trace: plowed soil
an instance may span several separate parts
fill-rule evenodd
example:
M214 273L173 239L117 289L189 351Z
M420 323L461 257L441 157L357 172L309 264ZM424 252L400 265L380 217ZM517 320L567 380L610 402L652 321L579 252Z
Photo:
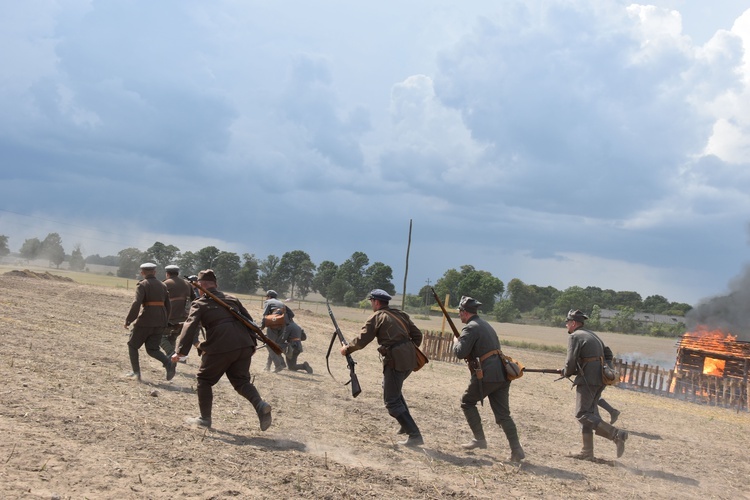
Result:
M617 460L613 443L596 437L596 462L585 462L568 457L580 449L580 431L572 415L575 396L566 380L554 382L555 375L528 374L511 384L511 406L528 459L520 464L509 463L507 443L488 406L481 408L489 445L487 450L465 451L459 446L471 437L458 403L470 375L464 365L433 361L406 381L404 394L425 438L425 446L409 450L396 445L398 424L383 409L380 365L374 345L354 354L363 393L354 400L347 385L346 362L337 354L330 359L337 382L326 373L325 356L332 328L324 308L296 309L297 319L309 337L299 361L310 361L315 374L264 371L266 351L259 351L250 370L261 393L273 407L273 426L262 433L252 408L223 378L214 390L213 429L198 429L183 423L186 417L198 416L194 374L199 360L194 351L170 383L158 362L141 351L142 383L124 378L129 369L124 319L132 299L132 290L99 287L26 275L0 275L0 340L2 344L0 418L0 498L14 498L338 498L750 498L750 414L678 401L617 388L607 388L606 398L623 412L617 425L631 432L624 456ZM505 351L529 367L560 367L564 355L509 348ZM347 337L355 336L367 315L336 318ZM523 337L523 331L513 325L499 324L499 336ZM563 328L548 330L551 337L565 339ZM260 314L260 303L246 304L253 315Z

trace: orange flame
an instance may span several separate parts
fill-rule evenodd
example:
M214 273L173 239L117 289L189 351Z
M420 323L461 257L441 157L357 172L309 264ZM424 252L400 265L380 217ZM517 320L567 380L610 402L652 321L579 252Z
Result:
M713 358L707 357L704 359L703 374L721 377L723 376L726 360L721 360Z

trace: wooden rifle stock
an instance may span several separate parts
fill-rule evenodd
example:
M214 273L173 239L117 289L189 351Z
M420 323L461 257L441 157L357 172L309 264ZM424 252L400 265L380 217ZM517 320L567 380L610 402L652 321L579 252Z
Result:
M327 368L329 373L334 380L336 380L330 369L329 362L329 357L334 343L337 338L342 346L348 346L348 344L340 329L334 316L328 300L326 300L327 309L335 330L330 342L326 358ZM356 398L361 392L361 388L355 370L356 363L350 354L346 354L347 363L350 373L350 380L343 385L351 384L352 393L352 397Z
M450 327L455 337L455 338L459 338L460 334L440 299L435 291L433 287L430 287L433 295L442 312ZM469 370L472 374L482 367L477 357L474 359L463 359L467 362Z
M217 296L200 285L197 279L191 276L186 278L191 284L209 297L232 314L236 318L246 326L254 335L258 339L265 343L272 351L278 355L281 355L283 351L280 346L266 336L262 331L251 319L247 318L233 307L223 301Z
M547 368L542 369L526 368L524 367L523 371L526 372L547 373L551 373L555 374L562 375L562 370L560 369L545 369Z

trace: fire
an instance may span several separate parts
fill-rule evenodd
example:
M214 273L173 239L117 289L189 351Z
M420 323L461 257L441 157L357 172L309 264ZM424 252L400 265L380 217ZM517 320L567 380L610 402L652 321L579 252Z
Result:
M723 376L726 360L723 360L707 357L704 359L703 372L704 375L710 375L719 377Z
M704 326L699 326L694 332L688 333L688 335L700 337L703 340L712 340L728 342L733 342L737 340L737 336L722 331L718 329L712 330L708 330L708 327Z

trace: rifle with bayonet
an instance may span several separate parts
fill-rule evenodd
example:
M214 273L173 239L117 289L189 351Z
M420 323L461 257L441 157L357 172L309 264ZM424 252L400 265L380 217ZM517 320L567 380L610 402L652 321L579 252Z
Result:
M460 334L437 294L434 289L435 288L430 287L433 295L442 312L450 327L455 337L459 339ZM471 373L473 374L481 369L481 364L479 358L469 359L465 359L465 360Z
M264 334L259 326L254 323L251 319L246 317L235 308L226 303L214 294L201 286L195 276L191 276L185 278L195 287L212 299L219 305L223 307L248 328L255 339L261 341L276 354L281 355L283 351L280 346L270 339Z
M326 300L327 309L335 330L331 339L326 357L326 362L328 371L332 378L336 380L330 369L329 362L329 357L334 343L337 338L342 346L348 346L348 344L336 321L328 300ZM361 388L355 370L356 363L350 354L346 354L346 359L350 374L350 380L343 385L351 384L352 393L352 397L356 398L361 392Z

